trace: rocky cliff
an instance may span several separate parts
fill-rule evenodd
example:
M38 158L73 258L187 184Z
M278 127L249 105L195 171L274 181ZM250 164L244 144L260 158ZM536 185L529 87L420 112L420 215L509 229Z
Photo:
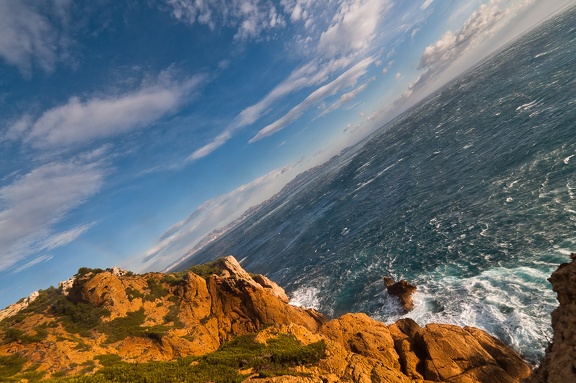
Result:
M508 383L519 382L530 374L530 369L517 354L499 341L482 331L474 328L432 324L422 327L407 318L389 326L361 314L348 314L330 321L314 310L290 306L284 290L264 276L248 274L233 257L226 257L209 264L194 267L186 272L168 274L154 273L140 275L82 268L67 287L45 289L29 305L0 322L0 376L14 380L34 381L42 378L85 375L83 382L179 381L330 382L449 382L455 383L496 382Z
M547 349L544 360L528 382L533 383L563 383L576 382L576 254L572 253L571 256L572 261L561 265L552 275L549 280L552 285L553 289L557 294L559 305L552 313L552 325L554 332L554 336L552 342Z

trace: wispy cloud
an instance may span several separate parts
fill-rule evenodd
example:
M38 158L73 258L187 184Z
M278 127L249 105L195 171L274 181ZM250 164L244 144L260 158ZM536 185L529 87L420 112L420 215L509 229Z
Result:
M340 0L332 4L318 3L307 0L282 0L284 18L295 24L303 24L302 35L295 36L301 50L307 54L306 62L294 71L258 102L242 110L230 124L212 140L189 155L187 161L193 161L208 155L226 143L237 131L258 121L272 110L273 105L286 96L302 89L321 86L310 96L315 97L332 88L326 84L333 77L355 63L361 62L369 53L377 31L377 27L383 13L391 5L391 1L371 0ZM314 100L309 98L290 112L283 120L293 122L290 116L300 116L299 110L307 103ZM283 125L282 121L278 121L278 126ZM269 126L269 131L274 130Z
M375 60L374 58L366 58L361 61L346 71L334 80L311 93L308 97L299 104L294 107L285 115L271 124L260 130L249 142L252 143L277 132L283 129L301 116L310 107L319 103L326 98L336 94L350 87L353 87L361 76L365 75L368 68Z
M0 246L3 250L0 256L0 271L7 269L37 252L54 249L64 245L75 239L91 227L86 224L61 232L55 231L55 226L64 219L69 212L83 203L101 189L105 173L105 165L99 161L90 161L90 156L81 156L70 160L53 162L42 165L15 179L12 183L0 188Z
M333 59L326 62L321 65L319 61L315 60L309 62L295 69L287 78L276 86L263 98L258 102L242 110L227 127L227 128L216 136L212 141L193 152L187 159L187 161L193 161L208 155L226 143L233 135L237 131L256 122L261 118L269 113L275 103L287 95L302 89L323 83L328 80L329 76L347 66L351 63L353 57L341 57L343 58Z
M16 268L12 271L12 274L16 274L35 265L49 260L53 258L53 256L49 255L42 255Z
M25 142L37 148L59 148L73 146L80 146L97 140L116 136L147 125L174 111L187 101L187 97L204 80L204 76L198 75L183 81L177 82L162 74L153 84L144 84L136 90L123 94L88 98L84 100L74 96L65 104L45 111L37 118L32 118L28 113L10 127L5 135L6 139L21 139Z
M434 0L425 0L423 4L421 5L421 9L424 10L425 10L432 4Z
M214 31L218 27L222 26L236 29L235 40L241 40L259 38L264 30L283 27L286 23L281 13L272 2L256 0L209 0L205 1L185 0L166 0L171 10L173 17L179 20L193 24L196 23L207 26Z
M0 1L0 57L9 64L15 66L26 76L30 76L36 67L46 72L52 71L58 61L68 56L68 49L70 41L62 28L66 25L71 2L66 0L49 0L41 3L29 1Z
M148 269L159 269L167 267L190 250L200 240L214 229L230 222L256 203L270 197L280 189L293 175L286 175L292 167L286 167L274 170L226 194L203 203L185 219L177 223L167 230L158 240L144 255L142 259Z

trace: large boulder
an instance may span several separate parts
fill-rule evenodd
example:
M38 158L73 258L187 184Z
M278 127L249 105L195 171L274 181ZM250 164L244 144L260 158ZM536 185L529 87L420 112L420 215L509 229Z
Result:
M417 288L416 286L405 280L401 280L396 282L391 278L385 275L383 278L388 294L398 297L402 308L406 313L412 310L414 306L412 295L416 292Z

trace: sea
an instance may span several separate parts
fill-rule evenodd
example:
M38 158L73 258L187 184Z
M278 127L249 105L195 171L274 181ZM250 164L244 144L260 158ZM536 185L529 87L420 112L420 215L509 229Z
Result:
M422 325L433 322L476 326L489 332L517 350L529 363L538 364L552 335L550 313L558 304L547 277L576 250L576 8L570 9L542 24L380 129L367 140L301 176L252 215L192 257L188 263L196 263L232 253L248 271L267 275L286 289L294 304L315 308L332 317L348 312L363 312L388 324L407 316ZM382 276L408 280L417 286L414 311L402 314L397 300L387 295Z

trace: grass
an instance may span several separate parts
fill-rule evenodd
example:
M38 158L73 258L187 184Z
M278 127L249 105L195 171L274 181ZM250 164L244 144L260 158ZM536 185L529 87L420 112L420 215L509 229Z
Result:
M222 345L217 351L200 357L187 357L168 362L132 363L122 362L118 355L100 355L95 357L104 367L92 375L63 378L59 377L48 379L48 383L100 383L104 382L125 383L133 382L162 383L175 383L179 382L202 383L210 382L221 383L238 383L249 377L240 373L241 369L252 369L260 377L271 377L285 375L300 375L291 368L300 365L316 364L323 356L325 351L325 345L323 341L304 346L291 336L283 335L276 339L269 340L267 346L254 341L255 335L247 335L238 337L231 341Z

